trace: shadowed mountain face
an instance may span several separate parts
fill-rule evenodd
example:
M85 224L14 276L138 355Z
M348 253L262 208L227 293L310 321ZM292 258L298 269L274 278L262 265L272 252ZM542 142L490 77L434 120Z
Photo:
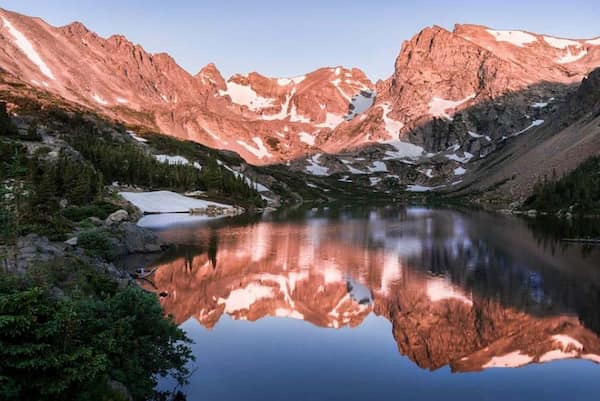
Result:
M365 212L339 211L312 212L294 219L262 221L221 226L183 226L165 229L161 235L181 245L152 266L158 268L144 285L150 290L168 293L161 301L165 309L180 324L192 318L207 328L217 327L224 314L238 320L257 321L266 317L299 319L326 330L360 326L370 313L389 319L400 353L407 356L420 367L433 370L448 365L457 372L480 370L490 367L514 367L562 359L581 358L600 363L600 319L598 315L600 280L600 252L575 246L561 247L551 240L533 234L523 221L481 214L469 216L456 211L409 208L405 210L383 209Z

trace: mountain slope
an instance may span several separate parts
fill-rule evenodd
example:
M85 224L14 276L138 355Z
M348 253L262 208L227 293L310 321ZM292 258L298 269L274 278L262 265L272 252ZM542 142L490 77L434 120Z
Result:
M519 31L500 31L477 25L457 25L452 32L437 26L426 28L402 45L392 76L374 85L361 70L328 66L295 78L270 78L254 72L225 79L213 63L204 67L195 75L188 74L167 54L151 54L118 34L104 39L77 22L57 29L40 20L0 9L0 66L2 73L24 86L46 91L142 130L158 131L182 139L188 139L213 148L235 151L251 164L270 165L285 163L292 172L303 172L349 188L359 185L381 192L455 190L470 184L477 190L487 189L506 179L506 174L486 170L485 165L501 165L514 175L524 171L521 192L511 189L507 198L525 196L531 181L526 161L519 170L507 165L506 150L541 143L541 138L549 137L578 119L579 100L569 97L592 69L600 64L600 38L571 40ZM549 142L530 160L538 160L556 147L568 149L576 138L565 133L563 141ZM574 116L568 121L560 116L565 113ZM564 159L564 153L556 153L557 160ZM565 170L575 167L563 162ZM580 126L571 129L581 133Z
M369 92L374 86L359 69L323 68L303 76L289 79L268 78L256 73L236 75L225 81L215 66L210 63L194 77L178 66L172 58L165 54L149 54L141 46L132 44L123 36L115 35L105 39L88 30L80 22L57 28L53 27L40 20L1 10L1 39L0 68L29 85L33 85L126 122L156 129L180 138L189 139L214 147L236 151L248 161L259 164L271 164L310 152L316 143L316 133L328 132L348 115L351 98L363 91Z

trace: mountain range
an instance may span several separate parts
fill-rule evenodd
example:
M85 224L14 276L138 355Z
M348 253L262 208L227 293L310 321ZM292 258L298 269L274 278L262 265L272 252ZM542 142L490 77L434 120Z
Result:
M169 54L151 54L121 35L103 38L78 22L55 28L42 20L0 9L0 70L5 88L15 92L45 93L123 123L142 136L148 130L238 153L251 165L285 165L289 170L343 183L366 186L376 191L389 192L399 184L414 192L478 193L482 200L508 202L525 200L537 180L552 172L561 174L574 168L587 157L600 152L598 87L600 76L591 72L600 64L600 39L566 39L516 30L496 30L477 25L456 25L453 32L437 26L426 28L402 44L392 76L374 83L358 68L326 67L292 78L269 78L258 73L236 74L225 80L215 64L209 64L193 75L182 69Z

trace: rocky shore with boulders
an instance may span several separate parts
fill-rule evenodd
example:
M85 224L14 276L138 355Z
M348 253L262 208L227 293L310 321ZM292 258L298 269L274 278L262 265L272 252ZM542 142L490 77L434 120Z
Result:
M104 221L97 218L90 218L94 228L76 228L67 241L52 241L45 237L34 233L18 238L14 245L5 245L0 248L5 271L19 275L24 275L30 267L42 263L47 263L60 258L76 258L98 270L106 273L124 285L131 281L129 273L116 266L113 261L129 255L138 254L158 253L167 249L168 245L153 231L139 226L135 223L140 216L132 215L124 209L120 209L110 215Z

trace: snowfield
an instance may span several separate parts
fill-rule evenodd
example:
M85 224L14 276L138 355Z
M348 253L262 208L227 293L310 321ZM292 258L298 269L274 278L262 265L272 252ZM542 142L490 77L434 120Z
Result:
M220 90L219 92L220 96L229 96L234 103L246 106L251 110L255 111L272 107L276 99L265 98L258 95L251 87L232 82L227 82L227 91Z
M524 45L536 42L538 37L522 31L498 30L487 29L487 32L493 36L499 42L507 42L516 46L520 47L524 47Z
M256 148L252 146L241 140L238 140L237 143L245 148L249 152L260 159L266 158L264 157L270 158L272 157L271 153L267 150L261 138L257 137L253 137L252 141L256 144Z
M3 16L1 16L4 25L8 29L9 33L13 36L16 44L21 50L29 59L32 63L36 65L45 76L52 80L55 80L55 77L53 73L43 60L37 51L33 47L31 43L24 34L23 34L17 29Z
M306 77L303 75L301 76L300 76L292 78L279 78L277 81L279 86L286 86L292 84L290 83L298 84L302 82Z
M144 213L188 213L190 209L201 208L205 208L209 206L232 208L232 206L188 197L169 191L155 191L153 192L120 192L119 194L126 200L138 208Z
M465 98L457 101L449 100L437 97L433 97L429 104L429 114L434 117L443 117L449 120L452 120L452 116L449 115L446 111L450 109L455 109L459 106L463 104L476 97L475 92Z
M322 166L319 164L319 160L322 155L323 154L317 153L307 160L310 164L306 167L306 171L311 174L317 176L328 176L329 174L329 169L326 167Z
M315 140L316 140L315 136L309 133L305 132L301 132L298 134L299 136L300 141L310 146L314 146L315 144Z
M534 120L529 126L518 132L512 135L513 136L517 136L535 127L542 125L544 122L544 120Z
M373 105L375 98L375 92L368 91L364 91L364 93L368 93L370 95L366 96L362 92L352 97L351 102L353 107L351 112L344 118L347 120L351 120L360 114L367 110Z
M543 38L545 42L547 42L549 45L558 49L565 49L570 46L581 47L581 44L578 42L573 40L553 37L549 36L544 36Z
M405 125L401 122L388 117L388 113L392 110L391 106L387 103L383 103L381 107L383 111L383 115L382 118L387 132L389 136L391 141L400 141L400 131Z
M133 131L127 131L128 134L135 140L139 142L145 143L149 142L144 138L139 136Z
M557 63L561 64L565 64L572 63L581 59L587 55L588 51L585 49L581 50L578 54L573 54L569 48L567 55L566 55L557 60Z

